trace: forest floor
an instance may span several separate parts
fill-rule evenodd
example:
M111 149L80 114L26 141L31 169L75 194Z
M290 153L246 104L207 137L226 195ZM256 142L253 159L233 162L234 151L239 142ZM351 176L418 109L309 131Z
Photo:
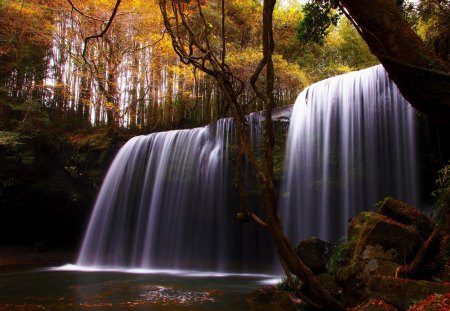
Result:
M31 247L17 246L0 246L0 266L15 265L29 265L52 264L56 264L73 263L76 258L76 254L74 251L66 250L54 250L50 249L41 251L42 250L37 251Z

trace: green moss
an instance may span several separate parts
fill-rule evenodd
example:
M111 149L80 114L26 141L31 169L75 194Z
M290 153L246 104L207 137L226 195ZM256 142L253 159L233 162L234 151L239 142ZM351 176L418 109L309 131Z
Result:
M294 286L297 288L293 288L290 281L289 280L285 275L280 282L276 284L276 286L277 290L291 292L295 292L297 289L301 289L302 285L302 283L298 278L294 277L293 276L294 282Z
M381 200L375 203L376 210L377 209L378 209L385 204L387 200L391 199L391 197L386 197Z
M432 196L434 197L436 201L434 205L434 220L437 225L443 224L446 218L445 215L450 213L450 160L445 166L440 169L438 173L438 177L435 182L437 188L432 192Z
M345 262L347 257L348 251L348 239L345 237L340 240L340 241L333 249L329 260L327 266L328 273L333 274L337 272L338 268L342 266Z

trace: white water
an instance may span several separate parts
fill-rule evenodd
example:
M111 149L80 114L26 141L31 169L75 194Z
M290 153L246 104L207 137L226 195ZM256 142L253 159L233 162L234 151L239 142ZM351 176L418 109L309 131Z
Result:
M192 269L199 268L217 271L256 270L257 259L265 249L258 247L264 239L254 224L250 226L243 226L234 218L238 208L228 177L228 150L229 142L232 137L232 119L223 119L207 127L156 133L131 139L119 152L112 164L104 181L96 202L77 262L78 266L109 267L184 269Z
M233 186L235 176L229 176L228 157L233 128L231 119L223 119L207 127L158 133L132 138L119 152L108 172L97 199L77 262L76 269L108 269L136 271L174 271L197 270L223 272L235 271L272 273L277 270L273 247L265 231L254 224L241 224L234 218L239 206ZM374 203L388 194L414 204L418 204L414 111L404 100L381 66L360 71L329 79L312 85L298 96L291 119L286 154L286 169L280 194L281 214L288 234L294 243L311 236L316 236L329 241L335 241L345 234L348 219L363 210L372 209ZM257 150L261 148L261 116L257 112L249 117L253 147ZM250 203L257 206L258 200L253 197Z
M418 206L419 198L417 185L415 112L401 95L395 85L391 82L382 66L377 66L328 79L315 84L304 90L296 101L290 123L286 154L284 182L280 192L282 216L288 236L295 242L313 235L333 243L346 234L347 221L361 211L373 209L376 202L389 195Z

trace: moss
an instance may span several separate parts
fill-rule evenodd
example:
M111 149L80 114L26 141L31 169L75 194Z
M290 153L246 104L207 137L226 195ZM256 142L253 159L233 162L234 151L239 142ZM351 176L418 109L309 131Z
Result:
M346 237L341 239L339 243L334 247L332 251L327 265L327 269L328 273L333 274L337 272L338 268L342 266L345 262L347 257L348 251L348 240Z
M438 177L435 182L437 188L432 192L432 196L434 197L436 201L434 205L434 221L438 226L444 223L446 218L445 214L450 214L450 160L445 166L440 169L438 173Z
M294 277L293 278L294 282L294 286L297 288L293 288L291 283L287 277L285 275L280 282L276 284L276 286L277 290L282 291L290 292L294 292L302 287L302 283L298 278Z

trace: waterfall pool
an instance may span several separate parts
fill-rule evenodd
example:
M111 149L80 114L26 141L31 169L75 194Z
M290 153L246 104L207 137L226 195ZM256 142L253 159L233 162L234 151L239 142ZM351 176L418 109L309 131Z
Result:
M132 269L122 270L118 269L100 270L93 268L86 269L71 264L61 267L27 266L8 266L0 267L0 310L112 310L125 310L129 309L138 310L275 310L270 306L258 305L246 303L245 299L247 295L262 285L275 283L279 281L279 277L261 274L233 274L172 270L152 270Z

